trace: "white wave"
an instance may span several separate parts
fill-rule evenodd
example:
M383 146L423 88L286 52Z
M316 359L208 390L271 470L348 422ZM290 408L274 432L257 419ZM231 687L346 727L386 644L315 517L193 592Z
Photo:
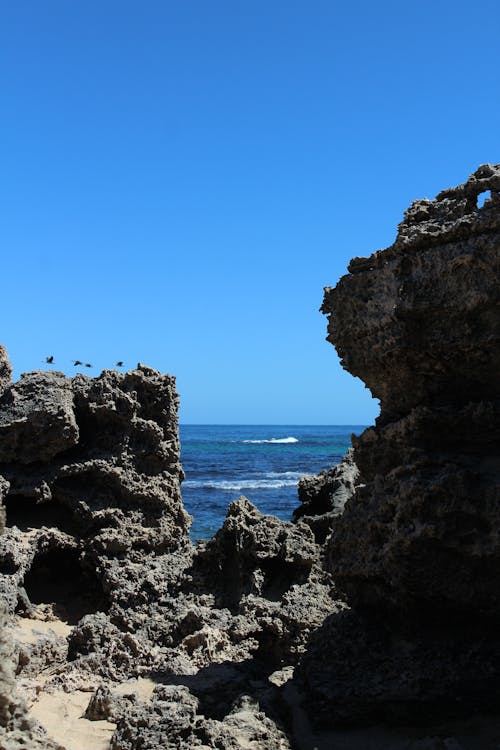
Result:
M260 439L261 440L254 439L250 439L240 441L246 443L250 443L257 444L261 443L274 444L278 444L297 443L300 441L294 437L288 437L286 438L282 438Z
M304 472L284 471L286 472L266 472L262 475L267 479L293 479L297 482L304 474Z
M183 482L182 486L192 488L218 489L228 491L236 491L260 489L277 489L285 487L292 487L297 485L297 481L292 479L276 480L255 479L251 480L231 481L202 481L188 480Z

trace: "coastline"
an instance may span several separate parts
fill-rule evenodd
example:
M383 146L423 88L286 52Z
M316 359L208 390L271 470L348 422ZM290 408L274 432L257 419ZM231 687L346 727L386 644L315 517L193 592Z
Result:
M382 407L375 424L352 438L352 447L337 464L299 480L299 506L290 522L262 512L243 495L233 499L216 534L195 546L188 535L192 519L183 506L178 415L179 401L174 378L141 364L125 373L107 369L96 377L35 370L13 384L7 352L0 346L0 589L4 608L0 638L0 741L7 750L80 750L92 743L93 750L305 750L334 748L376 750L494 750L500 742L500 610L499 422L498 373L500 366L500 165L482 165L465 183L410 205L392 246L367 258L355 258L335 288L326 288L323 311L328 317L328 340L336 346L346 370L363 379ZM274 435L241 435L241 451L293 451L301 442L295 434Z

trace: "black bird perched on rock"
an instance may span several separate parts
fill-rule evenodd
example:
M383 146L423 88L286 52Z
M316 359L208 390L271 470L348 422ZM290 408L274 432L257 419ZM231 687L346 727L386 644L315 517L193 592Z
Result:
M85 363L85 367L90 368L92 367L92 364L88 363Z
M124 362L122 361L118 361L115 366L120 367L122 367L124 364Z
M54 362L54 358L51 354L51 356L45 358L45 362L51 364Z
M83 362L79 360L74 360L76 361L73 361L74 366L82 366L83 364Z

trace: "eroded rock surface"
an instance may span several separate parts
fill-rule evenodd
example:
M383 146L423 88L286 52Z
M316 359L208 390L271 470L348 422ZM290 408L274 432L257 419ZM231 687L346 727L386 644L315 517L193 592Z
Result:
M500 436L500 399L498 381L500 357L500 167L483 166L464 185L441 192L434 201L416 201L407 212L393 247L351 265L351 275L342 278L335 290L326 292L324 309L329 315L329 338L337 344L345 369L362 378L381 403L381 414L376 427L366 430L354 446L362 485L337 525L331 555L337 578L353 603L418 607L434 602L441 608L471 610L500 617L499 468L497 459ZM492 193L482 208L477 208L477 196L486 190Z
M332 532L333 520L343 512L346 502L354 493L359 474L359 470L354 460L352 447L343 458L340 464L317 475L306 475L300 478L298 485L298 493L301 504L294 512L293 517L294 522L302 519L313 531L316 539L321 545Z
M324 723L358 721L363 717L412 720L440 708L451 713L496 707L500 680L498 625L500 617L500 463L500 400L498 382L500 359L500 166L483 165L463 185L443 191L433 200L415 201L406 213L393 246L364 259L355 259L335 289L326 289L323 311L329 315L329 339L338 349L345 369L364 380L374 396L380 399L381 413L376 425L354 440L354 460L359 470L355 491L334 523L326 552L334 579L356 612L345 626L347 615L332 616L315 635L300 669L317 715ZM479 207L478 196L487 191L488 199ZM349 648L338 651L350 632Z
M323 569L321 549L308 525L287 523L261 513L243 497L231 504L223 527L211 541L193 546L188 537L190 518L182 507L175 380L143 366L124 374L106 370L97 378L41 372L30 373L7 387L0 399L0 487L7 509L6 531L0 538L0 592L10 615L14 646L9 659L17 673L18 700L10 704L23 717L22 699L55 742L70 750L82 743L103 750L139 747L206 748L289 748L278 709L280 684L289 678L312 629L337 607L331 576ZM15 741L11 720L8 741ZM147 683L153 686L147 694L140 692Z
M10 361L8 356L7 351L4 346L0 343L0 396L6 388L10 386L12 377L12 369Z

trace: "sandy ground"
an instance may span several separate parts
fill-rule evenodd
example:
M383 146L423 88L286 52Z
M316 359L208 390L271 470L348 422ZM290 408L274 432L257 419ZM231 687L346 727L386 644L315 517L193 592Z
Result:
M109 750L111 737L117 724L104 720L96 721L90 721L83 716L91 698L92 693L81 691L76 691L70 694L62 692L52 693L40 693L30 709L30 713L35 717L46 730L49 736L61 744L68 750ZM117 685L110 686L112 692L122 695L136 693L141 700L146 702L150 699L156 683L146 678L141 678Z
M59 692L43 692L43 686L51 676L42 674L32 680L38 685L36 698L32 701L29 709L30 713L45 729L50 737L68 750L109 750L111 737L117 725L108 721L91 721L83 717L92 695L89 691L78 690L71 693ZM17 617L9 629L13 640L21 646L35 643L39 638L52 634L65 639L74 627L59 619L44 619ZM108 685L113 692L119 695L123 695L135 693L141 701L148 702L157 683L144 677L117 685Z
M30 709L31 715L38 720L45 729L50 737L62 745L68 750L109 750L111 737L116 725L107 721L91 721L82 717L90 699L90 694L81 690L70 694L62 692L52 693L40 693L37 699Z
M435 726L389 728L377 726L354 730L330 731L316 731L309 721L307 715L301 706L300 697L292 682L293 668L287 668L273 674L270 679L274 684L284 686L284 697L293 725L293 750L500 750L500 717L480 716ZM35 680L38 685L37 694L30 706L30 713L46 730L49 736L67 750L109 750L111 737L117 725L108 721L91 721L83 717L93 692L78 690L72 693L58 692L43 692L43 686L51 676L41 674ZM64 638L72 631L72 625L57 619L31 619L18 617L10 629L13 637L19 644L33 644L40 638L51 633ZM109 688L118 695L135 693L141 701L148 702L157 683L152 679L140 678L117 685L110 683ZM244 710L239 718L244 726L252 717L245 717ZM247 747L243 731L239 740L242 750Z
M46 635L52 632L61 637L67 637L72 630L72 626L60 620L46 621L21 617L18 617L16 623L9 629L14 640L20 643L24 643L31 644L36 642L40 636Z

